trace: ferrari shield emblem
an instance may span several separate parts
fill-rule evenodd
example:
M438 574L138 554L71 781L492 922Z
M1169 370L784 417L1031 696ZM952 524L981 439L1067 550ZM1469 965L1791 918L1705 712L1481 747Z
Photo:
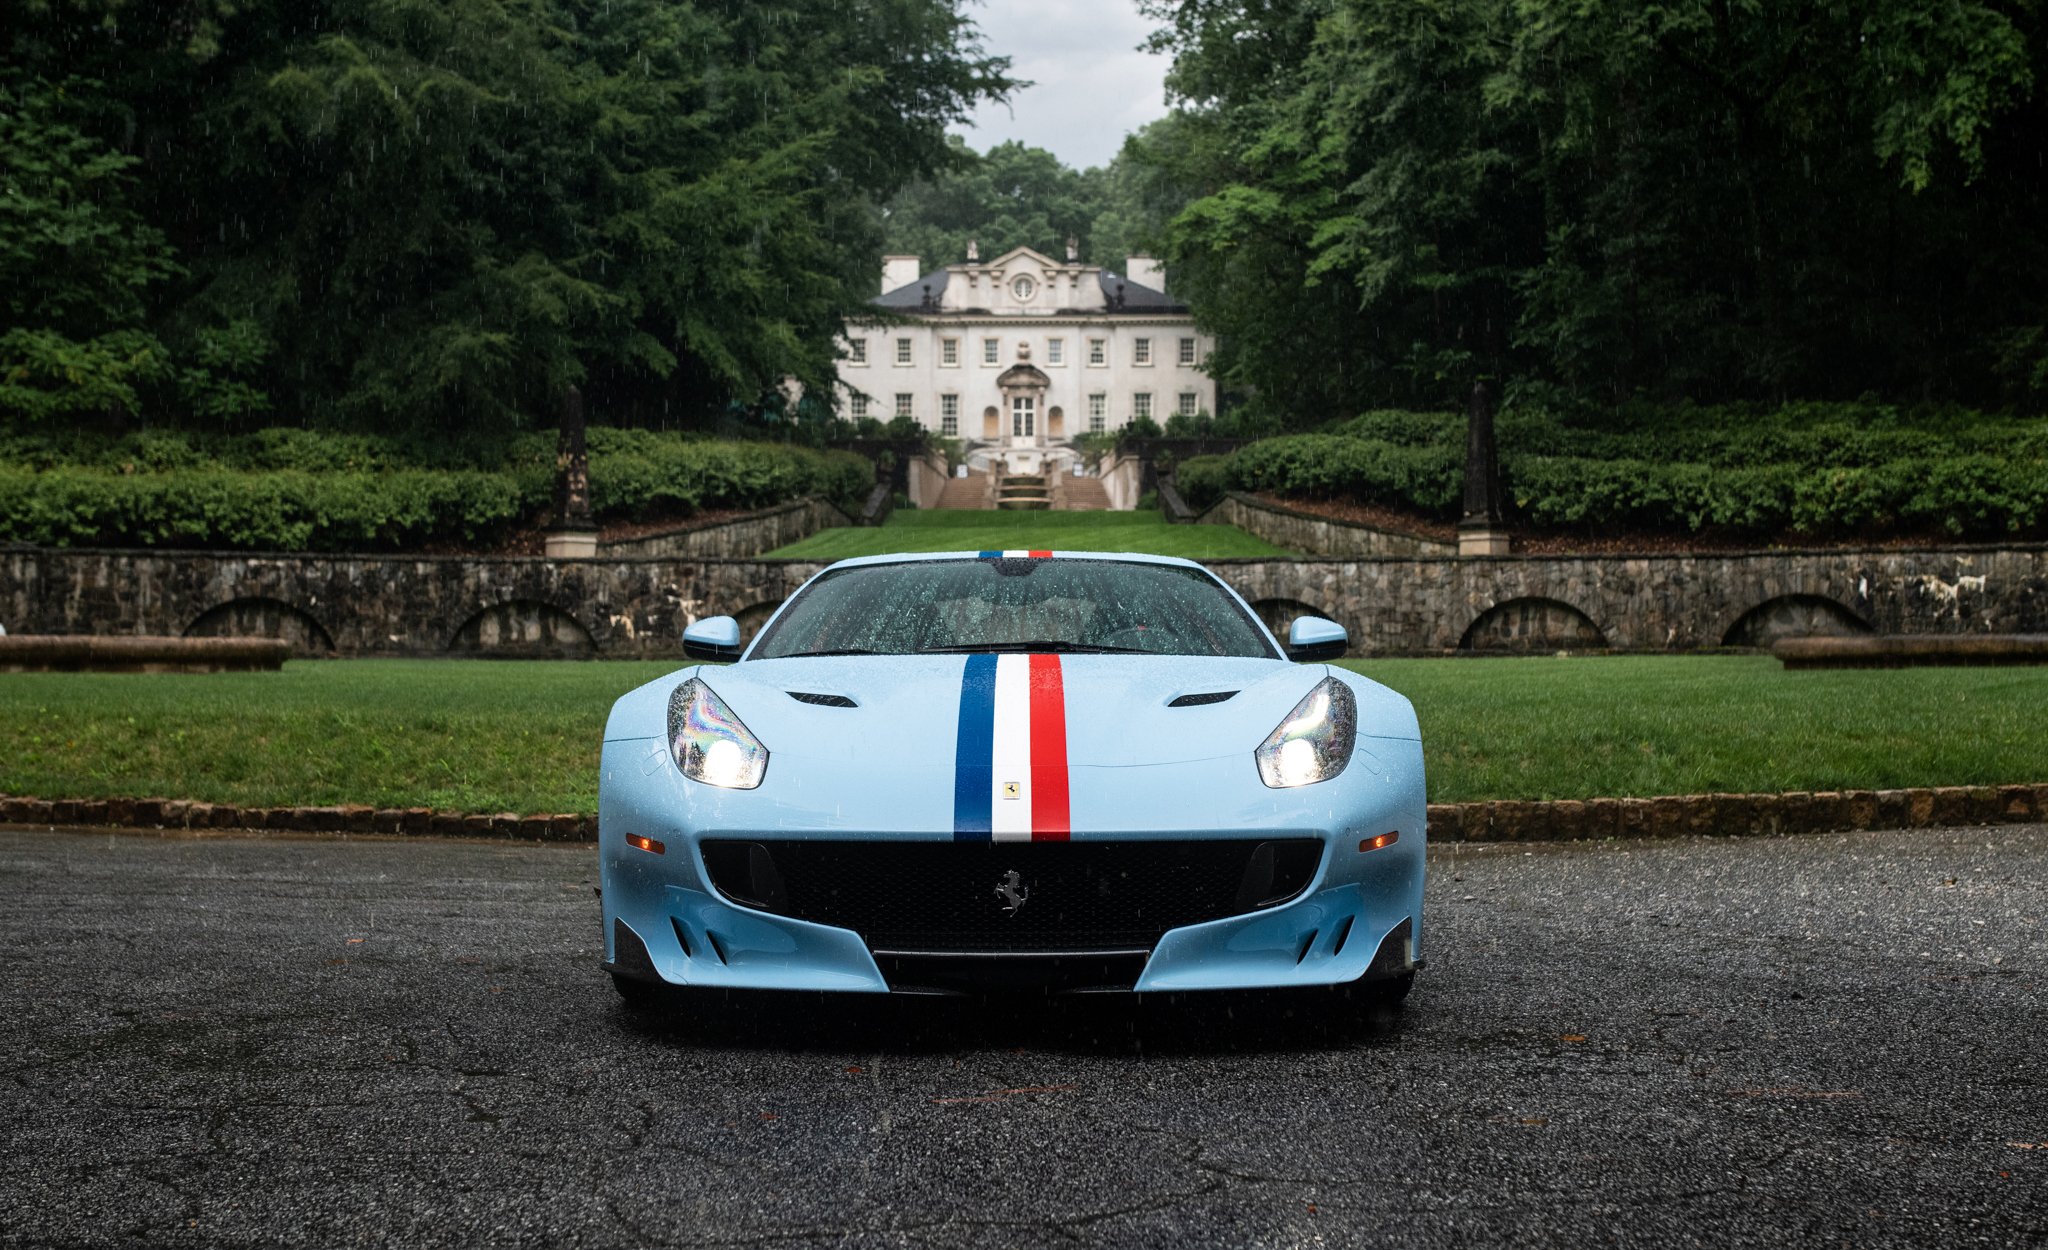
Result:
M1002 794L1004 799L1013 800L1021 798L1021 782L1010 781L1002 783Z

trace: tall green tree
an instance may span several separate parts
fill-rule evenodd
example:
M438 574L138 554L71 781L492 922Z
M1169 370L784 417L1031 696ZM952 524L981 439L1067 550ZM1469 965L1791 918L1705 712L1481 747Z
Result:
M1442 403L1475 374L1510 378L1593 404L1639 395L1706 400L1863 394L1992 401L2041 370L2047 268L2038 229L2048 174L2040 153L2043 16L2038 2L1923 5L1906 0L1689 0L1654 6L1596 0L1148 0L1185 128L1202 142L1152 142L1147 154L1191 199L1166 233L1175 285L1227 342L1215 361L1224 376L1300 422L1387 403Z
M1105 174L1100 170L1077 171L1063 164L1053 152L1012 141L997 144L985 154L977 154L955 135L946 167L905 187L884 206L885 246L889 253L920 256L929 266L963 261L970 241L986 259L1020 246L1029 246L1057 259L1065 256L1066 239L1075 239L1083 257L1099 263L1107 263L1093 254L1093 227L1103 208Z
M176 271L163 233L148 226L130 204L136 158L121 154L86 131L74 101L95 84L17 78L0 82L0 412L32 424L137 412L145 389L169 368L165 348L144 326L147 294Z
M222 327L256 325L268 332L263 380L279 410L319 421L360 425L501 428L549 418L556 387L579 381L607 416L678 423L774 395L785 376L819 387L833 376L837 326L869 294L880 235L871 206L947 159L943 132L978 100L1007 91L1004 60L983 54L957 0L452 0L183 0L23 0L0 18L0 47L25 73L97 79L100 139L135 161L135 212L167 239L187 274L150 302L149 321L175 349L198 353L210 333L223 369Z

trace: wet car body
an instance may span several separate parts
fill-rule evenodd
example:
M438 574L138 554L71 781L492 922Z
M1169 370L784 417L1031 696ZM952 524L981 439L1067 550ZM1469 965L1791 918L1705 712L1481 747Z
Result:
M1423 767L1417 719L1405 698L1347 670L1288 658L1342 648L1342 630L1283 648L1231 590L1192 562L1117 554L985 552L881 557L832 565L789 600L735 664L684 668L622 696L609 717L601 762L600 849L606 968L629 998L661 985L886 993L1035 988L1156 992L1357 984L1399 1001L1419 963L1425 836ZM922 613L919 638L947 645L867 647L808 647L792 638L873 640L842 618L862 601L877 615ZM725 620L692 630L712 646L737 644L737 629ZM840 598L838 614L804 600L821 583ZM1178 654L1193 646L1236 654Z

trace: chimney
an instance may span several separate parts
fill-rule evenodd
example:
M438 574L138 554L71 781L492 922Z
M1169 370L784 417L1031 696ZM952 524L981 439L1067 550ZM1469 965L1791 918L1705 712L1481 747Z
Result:
M1134 255L1128 257L1125 276L1129 282L1141 285L1163 293L1165 289L1165 278L1163 269L1158 260L1151 257Z
M884 262L881 283L881 293L886 294L916 282L921 272L921 258L917 256L891 255L883 258Z

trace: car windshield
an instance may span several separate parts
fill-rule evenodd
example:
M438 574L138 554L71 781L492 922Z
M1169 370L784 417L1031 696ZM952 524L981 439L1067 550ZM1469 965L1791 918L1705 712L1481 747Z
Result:
M1002 651L1218 656L1279 657L1247 610L1210 575L1199 569L1132 561L1054 558L951 559L863 565L826 573L807 586L774 621L747 658L762 659L831 654L913 654Z

